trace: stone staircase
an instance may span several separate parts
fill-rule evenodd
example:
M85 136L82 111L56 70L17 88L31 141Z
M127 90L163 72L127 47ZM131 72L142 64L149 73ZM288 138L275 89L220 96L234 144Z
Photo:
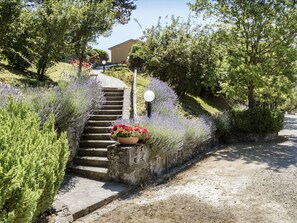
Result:
M107 172L108 168L107 147L115 142L110 139L110 134L112 130L112 121L122 117L123 110L124 90L120 89L110 88L104 88L103 90L105 95L106 101L100 109L94 109L87 122L83 133L80 142L80 147L75 158L73 160L73 165L69 169L70 172L84 177L99 180L108 180Z

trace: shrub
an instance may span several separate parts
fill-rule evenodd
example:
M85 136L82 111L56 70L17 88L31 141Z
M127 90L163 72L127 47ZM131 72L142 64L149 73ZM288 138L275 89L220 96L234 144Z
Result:
M219 137L224 137L230 133L231 131L231 120L230 113L229 111L225 111L223 112L218 114L214 116L214 123L216 127L216 135Z
M274 133L279 132L283 128L283 124L284 118L282 112L276 110L272 110L265 108L256 108L252 109L240 111L233 110L231 113L231 127L233 132L238 133L259 133L257 134Z
M131 85L133 80L133 72L126 67L127 66L122 66L118 65L120 66L113 67L105 71L105 74L109 76L111 76L117 78L121 80L129 85Z
M171 106L175 107L178 101L178 97L175 91L166 83L160 80L155 78L151 78L150 83L148 87L151 90L155 93L154 107L162 107L159 105L164 105L162 104L166 103L166 105L171 107L170 109L173 107ZM158 111L158 109L155 109L155 111Z
M16 101L17 100L20 98L20 90L13 86L2 83L0 83L0 107L5 107L8 101L9 97L13 97Z
M92 63L96 60L100 61L101 63L104 60L108 61L109 60L109 56L108 52L104 51L106 50L98 49L91 49L87 51L87 54L90 58L90 62Z
M179 114L176 107L177 101L178 100L177 95L173 89L167 84L155 78L152 78L148 88L155 92L156 98L153 104L153 113L151 118L142 118L135 121L148 129L150 136L147 142L158 155L163 156L176 152L178 150L183 149L196 148L211 137L213 130L213 125L211 121L205 117L203 117L192 119L188 119ZM127 124L127 120L118 121L116 122L118 123L122 122Z
M38 215L46 210L52 203L55 195L59 188L64 176L64 171L69 153L67 139L64 132L58 140L57 135L54 129L54 119L53 115L49 115L49 120L45 122L42 129L40 129L40 118L21 102L17 103L10 99L10 101L4 109L0 109L0 161L1 165L0 170L0 222L13 222L17 223L32 222Z
M41 117L42 123L46 121L51 111L55 116L55 126L60 131L64 131L68 130L73 131L80 131L83 127L94 104L99 107L101 106L104 100L102 89L96 79L86 77L74 78L72 77L69 81L62 84L58 87L46 88L31 88L24 90L26 104L30 105Z
M151 146L156 152L158 154L162 156L176 152L178 150L184 149L197 148L204 142L210 138L212 133L212 122L204 117L193 119L186 119L185 117L178 115L164 115L160 113L153 113L152 118L143 118L139 120L140 124L146 127L150 134L147 144Z
M105 99L101 86L97 79L89 77L83 77L77 78L71 77L69 81L61 82L59 86L18 89L14 87L6 85L0 85L0 107L6 106L9 95L12 95L14 99L21 100L29 107L37 113L40 117L41 121L40 125L42 126L48 119L51 113L53 113L55 117L55 127L58 132L59 133L67 130L70 146L73 151L77 146L77 144L83 130L84 125L92 109L93 105L100 107Z

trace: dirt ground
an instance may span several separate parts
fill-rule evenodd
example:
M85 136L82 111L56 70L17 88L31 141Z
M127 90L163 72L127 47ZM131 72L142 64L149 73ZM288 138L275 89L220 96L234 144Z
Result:
M146 189L125 199L115 201L104 207L77 221L82 223L101 223L105 222L116 223L170 223L179 222L186 223L232 222L246 222L293 223L297 222L297 116L287 116L284 130L280 133L281 137L277 141L264 143L250 143L229 145L222 148L212 155L180 173L164 184Z

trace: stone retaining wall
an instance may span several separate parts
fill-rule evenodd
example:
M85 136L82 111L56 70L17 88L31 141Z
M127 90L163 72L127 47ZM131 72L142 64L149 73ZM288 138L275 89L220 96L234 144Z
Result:
M225 138L224 140L226 143L230 143L247 142L258 142L263 141L261 142L271 141L277 139L278 135L278 133L268 133L264 134L246 133L247 134L240 133L242 134L237 133L237 134L232 135Z
M202 155L211 150L215 150L217 146L217 140L211 139L201 145L197 148L179 150L173 154L162 157L158 155L148 146L144 144L138 144L134 146L123 146L116 144L108 146L108 154L107 154L109 162L108 171L108 175L110 179L114 181L119 182L127 183L133 185L140 184L151 178L152 178L166 172L176 166L178 166L184 163L192 158Z

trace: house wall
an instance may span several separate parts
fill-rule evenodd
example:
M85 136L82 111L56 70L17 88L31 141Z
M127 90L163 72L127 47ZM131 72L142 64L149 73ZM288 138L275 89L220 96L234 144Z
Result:
M111 52L111 62L114 63L121 63L127 60L127 58L133 44L134 44L138 41L135 40L134 41L130 41L122 43L117 46L110 48Z

